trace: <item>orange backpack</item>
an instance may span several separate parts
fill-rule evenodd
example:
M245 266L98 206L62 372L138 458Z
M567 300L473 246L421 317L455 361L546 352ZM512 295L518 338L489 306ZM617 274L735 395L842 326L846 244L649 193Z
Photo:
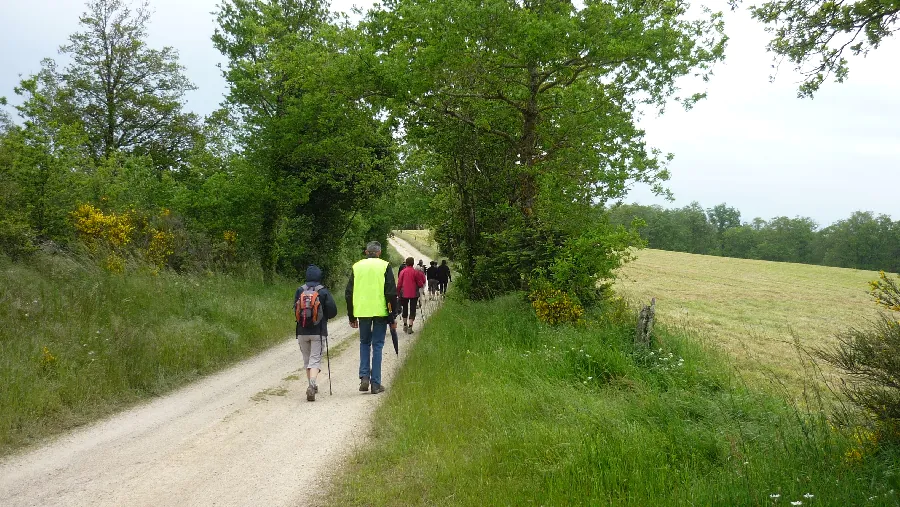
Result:
M311 288L305 284L301 288L301 293L295 304L295 312L296 320L300 327L308 329L316 328L322 321L323 315L318 291L324 287L321 284Z

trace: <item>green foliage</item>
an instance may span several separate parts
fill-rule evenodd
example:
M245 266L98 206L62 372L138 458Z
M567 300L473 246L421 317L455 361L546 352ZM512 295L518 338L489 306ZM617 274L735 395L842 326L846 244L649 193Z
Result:
M829 0L769 0L758 6L749 8L754 18L767 25L767 30L775 35L767 47L781 59L787 58L803 76L798 92L799 97L812 97L826 79L833 76L835 82L844 82L849 72L846 52L856 55L865 54L877 47L896 32L900 3L893 0L860 0L852 2L836 2ZM738 4L741 0L729 0L732 5Z
M225 73L230 86L227 108L245 126L238 138L247 162L236 167L251 171L259 183L259 233L254 241L265 273L270 277L274 271L301 277L310 262L318 263L328 273L343 271L369 239L385 239L389 228L383 196L396 174L390 123L379 119L379 110L367 99L353 30L333 23L325 3L292 0L273 3L256 0L223 1L216 15L220 26L213 37L214 44L229 60Z
M772 396L749 389L736 378L725 359L702 349L693 338L658 330L665 348L643 352L633 349L633 313L624 320L590 321L583 327L541 325L521 298L512 296L484 302L450 300L429 322L393 383L392 394L376 412L372 441L352 458L332 489L328 503L338 505L763 505L792 503L850 505L866 503L871 496L886 506L898 502L897 448L864 453L851 463L845 456L856 444L855 437L832 430L818 412L800 413Z
M370 10L362 26L372 50L374 84L393 112L402 118L409 145L423 153L430 184L424 190L435 188L430 223L442 249L457 261L472 296L483 297L519 289L534 268L549 268L553 258L551 250L583 236L590 238L595 219L580 223L592 203L623 197L630 181L643 181L663 193L660 183L667 178L666 157L646 146L634 114L641 102L660 106L675 93L676 78L691 73L707 75L713 63L723 58L724 42L720 15L706 12L700 19L687 19L686 6L640 2L609 4L589 2L579 9L567 2L452 1L443 3L391 0Z

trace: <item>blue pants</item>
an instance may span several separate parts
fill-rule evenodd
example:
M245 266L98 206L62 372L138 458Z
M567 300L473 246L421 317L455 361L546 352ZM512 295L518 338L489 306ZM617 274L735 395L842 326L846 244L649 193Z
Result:
M383 317L373 317L363 318L358 318L360 335L360 360L359 377L370 376L371 381L381 385L381 376L382 354L385 342L385 338L387 326L387 319Z

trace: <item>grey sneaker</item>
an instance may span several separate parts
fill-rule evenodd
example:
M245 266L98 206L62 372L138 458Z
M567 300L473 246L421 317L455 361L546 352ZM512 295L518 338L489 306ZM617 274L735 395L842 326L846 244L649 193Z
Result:
M364 392L369 390L370 382L369 383L369 378L368 376L364 376L360 378L361 381L359 389L360 392Z
M404 325L403 330L405 331L403 332L409 333L410 327L409 325L405 324Z
M318 386L317 383L314 387L314 390L316 394L319 392Z
M373 382L371 384L371 394L377 394L381 393L385 391L384 387L381 384Z
M310 402L315 401L316 391L317 391L315 387L313 386L309 386L306 391L306 400Z

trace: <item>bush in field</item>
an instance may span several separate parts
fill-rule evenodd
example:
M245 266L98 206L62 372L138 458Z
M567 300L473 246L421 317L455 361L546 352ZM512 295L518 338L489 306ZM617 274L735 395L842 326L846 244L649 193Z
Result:
M899 313L885 313L867 328L850 330L838 336L838 343L834 348L820 351L821 358L844 372L847 380L843 385L843 392L852 403L862 409L875 425L874 437L875 442L887 442L900 443L900 328ZM871 282L871 291L876 303L895 312L900 311L900 286L882 272L879 280Z

